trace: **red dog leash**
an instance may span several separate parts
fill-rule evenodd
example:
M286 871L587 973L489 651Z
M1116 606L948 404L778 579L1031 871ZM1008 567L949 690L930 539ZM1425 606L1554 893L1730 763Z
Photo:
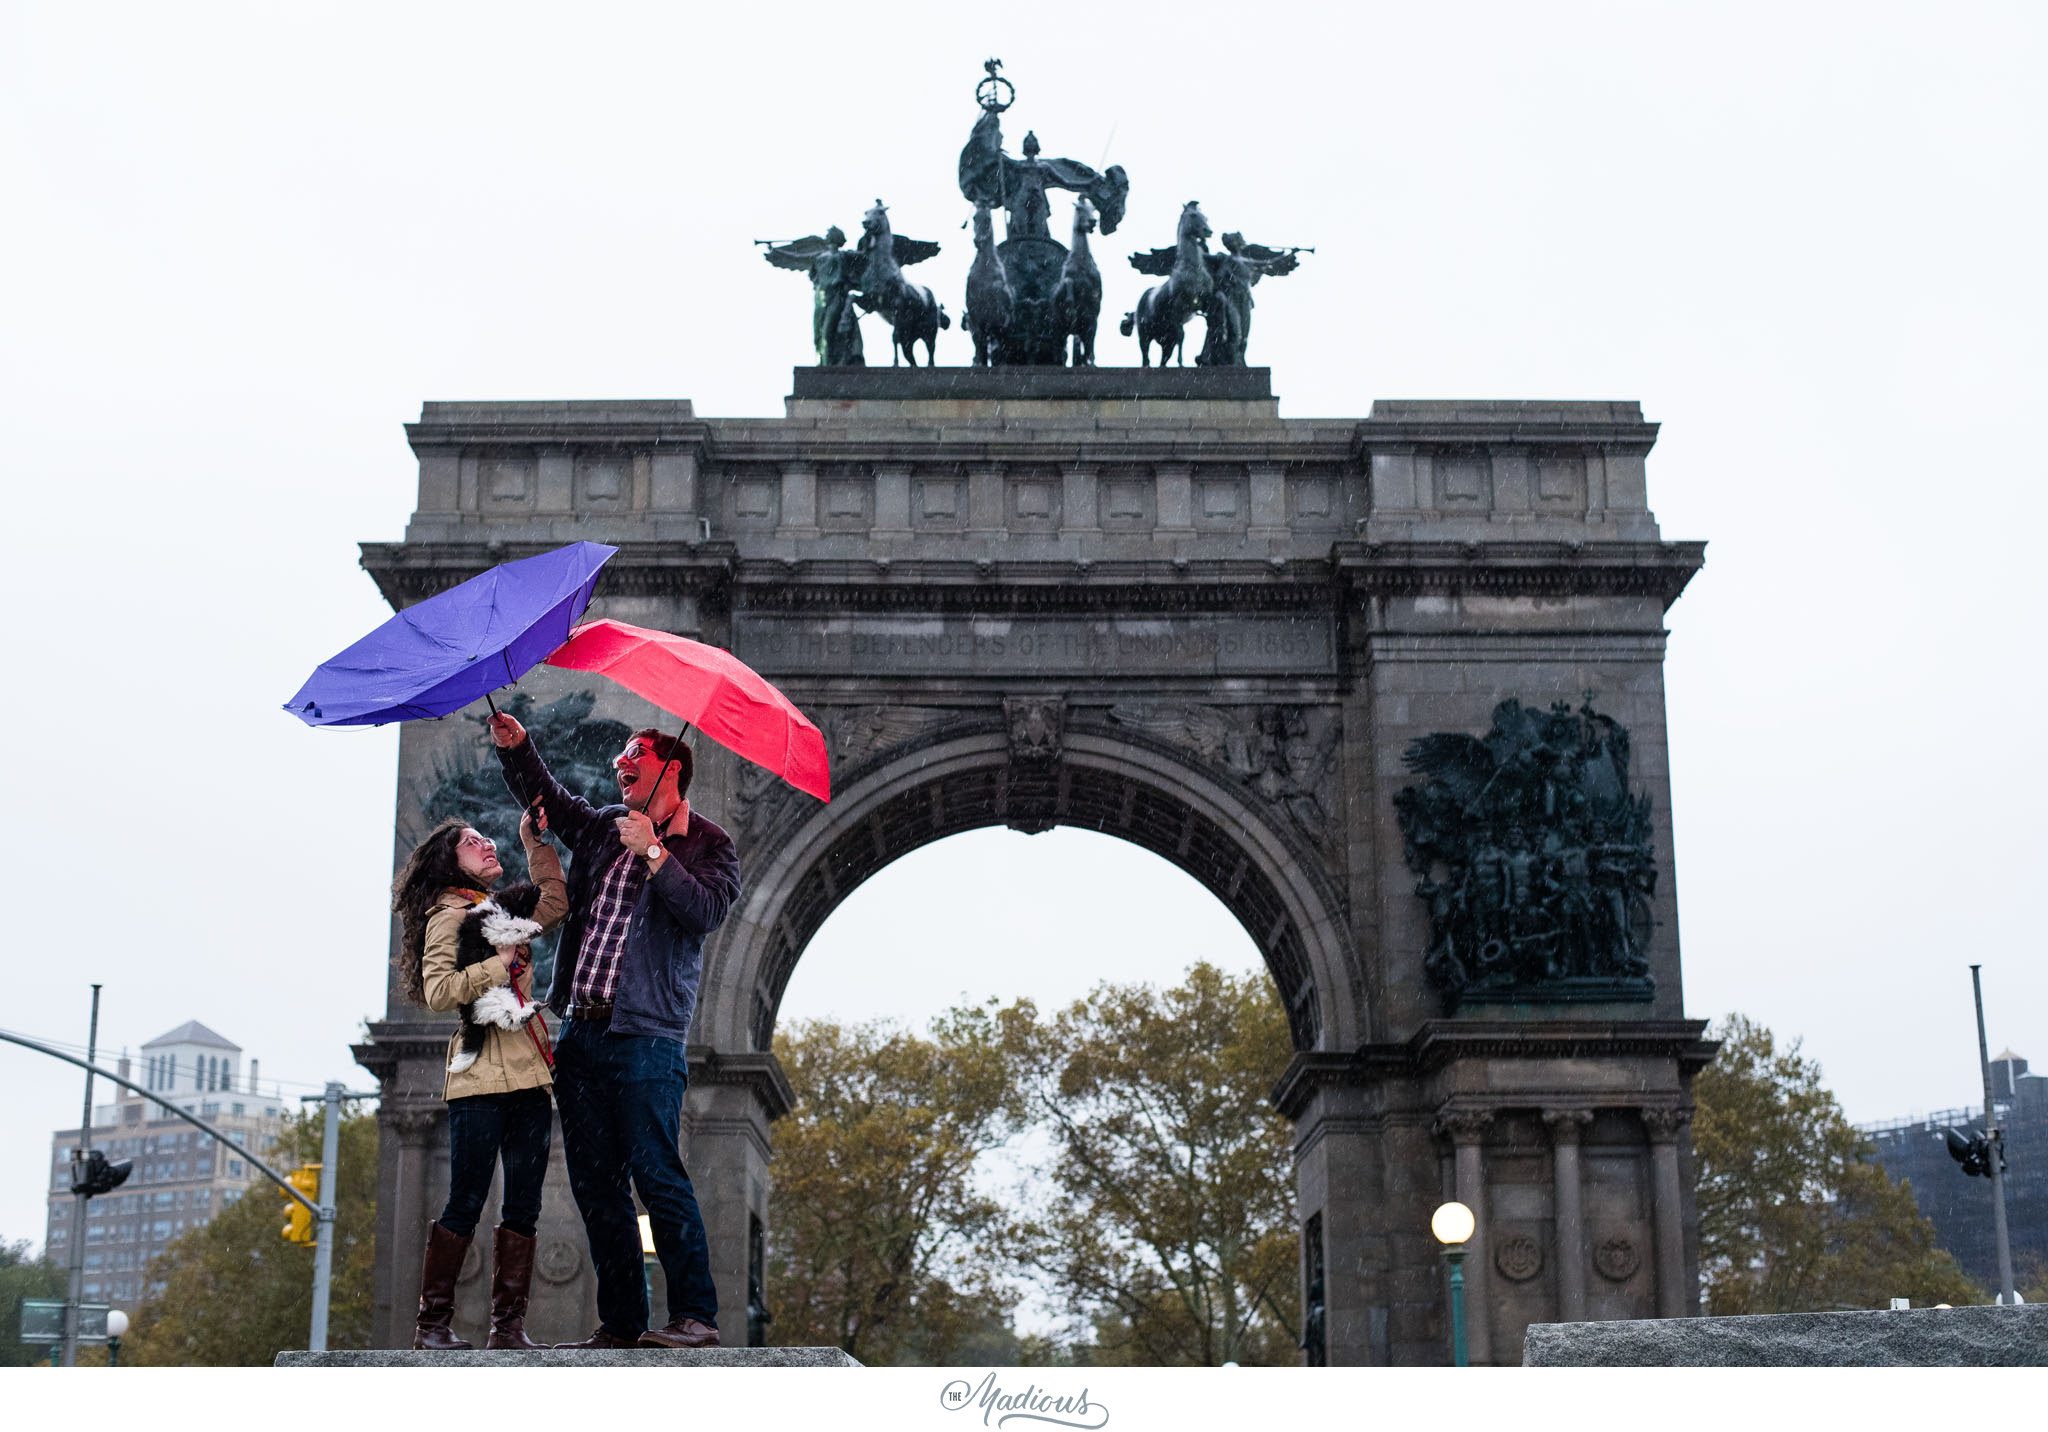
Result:
M552 1071L553 1063L551 1048L552 1037L540 1008L536 1008L535 1013L522 1024L548 1068ZM520 1008L525 1008L529 1002L519 988L518 975L522 968L531 968L524 959L515 959L508 964L509 986ZM479 893L470 903L472 907L491 897ZM540 1033L536 1033L532 1027L537 1022L540 1026ZM546 1043L541 1039L543 1034L548 1036ZM530 946L524 947L530 957Z
M546 1065L551 1071L553 1064L551 1049L551 1033L546 1026L542 1009L537 1005L534 1014L523 1023L525 1028ZM513 972L510 983L513 993L521 1008L525 1007L528 1002L518 986L518 972ZM533 1025L540 1024L540 1032L536 1034ZM549 1037L545 1043L541 1037L545 1032ZM519 965L528 968L523 959Z

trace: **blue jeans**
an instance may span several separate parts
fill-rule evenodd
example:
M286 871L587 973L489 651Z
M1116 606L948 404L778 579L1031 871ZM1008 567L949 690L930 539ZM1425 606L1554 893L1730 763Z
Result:
M601 1326L616 1337L637 1338L650 1324L633 1190L647 1209L667 1288L670 1323L689 1316L716 1328L717 1301L703 1220L677 1144L687 1069L684 1046L662 1037L612 1035L606 1022L570 1019L556 1045L555 1090L563 1128L565 1156L572 1192L584 1221L597 1279L597 1300Z
M505 1176L499 1224L527 1237L534 1236L542 1200L542 1191L548 1160L554 1109L546 1088L459 1097L449 1102L450 1194L438 1222L460 1238L472 1236L481 1214L496 1166L502 1161Z

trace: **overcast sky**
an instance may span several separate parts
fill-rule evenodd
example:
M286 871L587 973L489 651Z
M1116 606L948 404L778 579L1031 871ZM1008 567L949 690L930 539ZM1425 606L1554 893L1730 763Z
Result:
M1739 1009L1806 1043L1858 1120L1969 1102L1979 1094L1966 964L1985 963L1993 1040L2047 1061L2039 535L2044 525L2043 22L2041 6L1098 5L745 7L99 6L0 4L0 396L10 677L0 712L11 902L6 1028L82 1043L90 980L107 984L103 1041L118 1049L197 1017L300 1086L368 1080L346 1048L381 1001L396 735L304 729L277 709L313 665L386 615L355 546L402 535L416 479L401 427L425 399L690 397L704 415L774 414L808 348L808 291L758 259L748 240L847 227L880 195L900 232L946 245L918 274L957 312L969 252L954 171L983 57L1001 55L1019 95L1005 128L1058 154L1130 171L1129 218L1100 254L1167 244L1185 199L1257 243L1316 246L1298 274L1261 288L1251 360L1271 365L1284 416L1362 416L1376 397L1635 398L1663 428L1649 477L1665 535L1710 542L1707 567L1669 615L1668 692L1686 1007L1703 1018ZM1096 836L980 832L909 857L857 892L823 929L793 979L786 1013L923 1018L964 994L1070 999L1098 977L1173 979L1197 956L1248 968L1253 950L1216 903L1156 857ZM0 1236L40 1239L48 1134L78 1112L71 1070L0 1047ZM1108 261L1105 314L1131 306L1140 276ZM1133 361L1105 322L1103 361Z

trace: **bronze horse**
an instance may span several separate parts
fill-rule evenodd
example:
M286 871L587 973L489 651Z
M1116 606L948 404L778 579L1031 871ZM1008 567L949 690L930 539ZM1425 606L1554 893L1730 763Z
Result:
M1072 339L1071 366L1094 366L1094 345L1102 298L1102 277L1090 251L1088 234L1096 228L1097 211L1085 195L1075 202L1071 246L1052 298L1052 311L1059 334Z
M975 255L968 277L963 322L973 341L973 366L984 367L1007 362L1010 333L1015 317L1015 304L1003 261L993 240L991 209L986 203L977 203L972 219Z
M913 344L922 339L927 349L927 366L935 365L935 336L938 329L950 327L950 320L930 289L912 284L903 277L900 266L921 262L938 254L938 244L897 237L891 233L886 208L879 199L864 217L860 249L867 257L865 275L857 301L867 311L881 313L892 326L892 367L900 358L917 367Z
M1214 289L1205 243L1212 231L1196 200L1187 202L1178 223L1176 247L1132 254L1130 264L1143 273L1168 276L1166 282L1143 292L1134 311L1123 318L1119 331L1128 336L1135 332L1141 347L1141 366L1150 367L1149 346L1156 341L1160 346L1160 366L1164 367L1170 354L1184 364L1184 331L1187 321L1202 309Z

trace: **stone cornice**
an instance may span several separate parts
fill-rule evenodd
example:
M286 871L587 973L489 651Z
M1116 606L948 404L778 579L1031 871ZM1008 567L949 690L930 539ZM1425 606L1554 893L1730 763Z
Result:
M1184 572L1171 571L1165 582L1133 583L1134 572L1107 570L1112 564L1101 564L1085 576L1072 564L996 564L985 572L975 563L938 561L881 570L870 564L829 564L844 567L835 583L823 563L744 563L733 591L735 612L784 613L866 611L1025 613L1078 612L1295 612L1322 615L1336 610L1338 589L1313 575L1278 576L1261 564L1193 564Z
M604 572L600 594L634 596L700 595L729 588L732 605L749 610L1165 611L1324 610L1339 604L1346 589L1367 597L1463 593L1518 596L1612 595L1656 597L1667 609L1705 562L1704 542L1338 542L1328 558L1224 558L1144 561L905 559L783 559L742 556L738 542L693 543L625 542ZM552 550L553 542L362 543L360 561L395 608L432 596L498 563Z
M1628 402L1407 401L1385 399L1374 403L1371 415L1357 424L1357 446L1361 452L1410 444L1467 446L1492 444L1591 447L1646 454L1656 441L1660 425L1642 420L1639 403Z
M1488 541L1339 543L1332 551L1332 561L1341 579L1364 594L1397 596L1467 592L1522 596L1611 595L1656 596L1667 610L1705 563L1705 542Z
M1526 1021L1469 1019L1427 1021L1407 1041L1363 1044L1355 1052L1298 1051L1268 1097L1282 1115L1298 1119L1320 1087L1366 1087L1391 1079L1425 1076L1461 1059L1567 1059L1641 1057L1675 1059L1682 1077L1690 1077L1709 1063L1720 1045L1704 1038L1707 1022L1692 1020L1596 1021Z
M1303 421L1252 428L1222 422L1194 427L1166 423L1078 429L1072 425L972 427L866 425L861 427L744 425L729 419L735 430L723 433L713 424L704 452L707 462L908 462L937 465L1015 462L1126 468L1162 462L1346 466L1353 463L1356 447L1348 424Z
M1153 402L1194 401L1263 401L1272 399L1270 368L1249 366L1187 367L898 367L799 367L793 369L791 395L794 399L903 402L946 401L1078 401L1141 400Z
M495 565L557 549L562 543L547 541L505 542L360 543L360 565L370 573L387 602L397 609L444 591ZM729 583L738 558L732 542L674 543L624 542L601 576L599 590L602 595L650 596L701 593L721 589Z
M730 1085L747 1088L759 1099L769 1120L779 1119L794 1109L797 1099L778 1058L772 1052L758 1051L723 1053L706 1045L690 1045L687 1051L690 1081L694 1084Z
M368 1040L351 1046L351 1052L357 1064L386 1085L395 1075L406 1060L426 1060L437 1066L444 1057L449 1038L456 1027L455 1020L373 1021L367 1025Z
M1537 1022L1479 1019L1428 1020L1402 1048L1409 1051L1417 1073L1429 1073L1461 1058L1519 1058L1552 1059L1637 1056L1662 1057L1676 1059L1687 1076L1710 1062L1719 1044L1703 1039L1708 1022L1693 1020L1598 1021L1555 1021Z
M638 446L703 443L709 426L696 418L689 400L643 400L639 401L425 402L420 421L406 425L408 440L416 452L426 447L511 445Z

